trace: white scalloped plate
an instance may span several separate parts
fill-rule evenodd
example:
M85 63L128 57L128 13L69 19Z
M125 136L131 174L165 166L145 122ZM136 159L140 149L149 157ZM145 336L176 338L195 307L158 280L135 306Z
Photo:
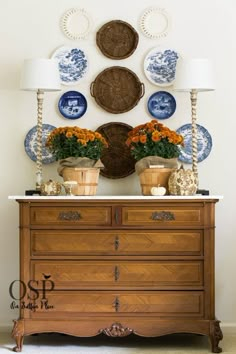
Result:
M72 8L67 11L64 14L61 19L61 26L62 30L67 37L74 40L82 39L86 38L91 29L91 21L90 17L87 12L83 9L76 8Z
M141 30L146 37L153 39L164 37L167 35L170 27L170 18L167 12L163 9L162 8L150 7L145 10L141 17L140 22L140 26Z

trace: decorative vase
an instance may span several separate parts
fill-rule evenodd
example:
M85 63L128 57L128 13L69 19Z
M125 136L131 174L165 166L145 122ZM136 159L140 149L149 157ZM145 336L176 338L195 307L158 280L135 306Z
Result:
M100 168L92 168L86 167L82 168L74 167L64 167L62 171L62 176L65 182L68 181L75 181L78 183L73 186L72 185L71 191L72 195L96 195L97 188L99 177Z
M190 169L184 170L183 166L180 167L180 168L172 172L169 178L168 185L169 189L169 193L172 195L176 195L187 196L193 195L196 193L198 184L197 178L194 172Z

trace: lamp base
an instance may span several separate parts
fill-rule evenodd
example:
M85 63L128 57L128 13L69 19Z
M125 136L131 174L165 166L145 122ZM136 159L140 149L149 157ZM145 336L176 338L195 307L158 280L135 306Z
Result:
M209 195L209 190L201 189L197 189L196 194L205 195Z
M41 195L41 191L39 190L26 190L25 193L25 195Z

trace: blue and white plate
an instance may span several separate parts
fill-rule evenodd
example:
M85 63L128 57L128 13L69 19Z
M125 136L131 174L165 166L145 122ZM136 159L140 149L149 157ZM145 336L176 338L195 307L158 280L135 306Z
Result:
M198 158L198 162L200 162L207 158L211 151L212 147L212 138L207 129L202 126L197 124L197 138ZM185 124L176 130L177 133L182 135L184 139L184 147L181 147L181 152L179 158L179 160L185 163L191 164L192 162L192 125L190 124Z
M58 107L60 112L65 118L72 119L76 119L82 117L85 113L87 109L87 103L86 99L83 94L77 91L68 91L63 94L60 98L58 103Z
M161 86L169 86L173 84L175 78L175 74L177 62L179 55L175 50L171 49L165 49L157 47L151 50L147 55L144 61L144 70L145 74L149 81L156 85Z
M63 46L56 50L52 56L52 58L58 60L61 83L65 85L74 85L78 83L78 81L82 79L86 73L88 68L88 62L87 58L84 53L80 48L74 47L69 47Z
M150 97L148 101L148 109L150 114L154 117L158 119L166 119L171 117L174 113L176 109L176 101L174 97L168 92L164 91L158 91L153 94Z
M27 154L31 159L31 160L36 161L37 159L37 155L36 157L37 151L37 126L35 126L31 129L30 129L25 138L24 143L25 150ZM53 126L48 124L43 124L42 127L42 163L45 164L49 164L55 161L56 159L54 155L50 153L46 147L45 146L47 138L51 131L57 128Z

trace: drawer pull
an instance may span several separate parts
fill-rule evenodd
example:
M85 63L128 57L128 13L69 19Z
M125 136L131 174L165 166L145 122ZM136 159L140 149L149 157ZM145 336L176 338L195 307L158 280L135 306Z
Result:
M173 213L166 211L163 211L159 212L153 212L151 218L153 220L164 221L168 221L175 220L175 217Z
M119 240L119 236L116 236L115 239L114 243L114 247L116 251L119 249L120 241Z
M81 216L79 212L75 211L69 211L67 212L60 212L58 217L60 221L61 220L72 221L80 220L81 218Z
M118 281L120 274L119 268L120 267L116 266L115 265L114 274L115 281Z
M114 303L113 307L114 306L115 307L115 311L118 312L119 311L120 303L118 296L117 298L116 296Z

